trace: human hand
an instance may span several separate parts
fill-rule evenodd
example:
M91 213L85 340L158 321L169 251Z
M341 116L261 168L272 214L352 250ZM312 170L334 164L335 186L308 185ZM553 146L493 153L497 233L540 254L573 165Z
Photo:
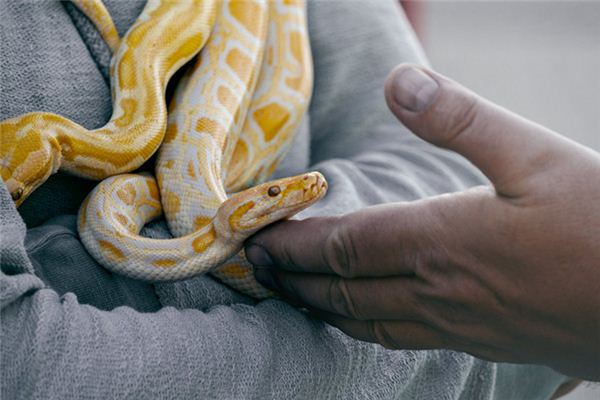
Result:
M401 65L387 79L385 94L390 109L410 130L431 143L458 152L475 164L494 185L412 202L374 206L343 216L281 222L268 227L247 241L245 254L256 267L257 279L353 337L395 349L455 349L492 361L545 364L571 376L600 381L600 155L483 99L453 81L420 67Z

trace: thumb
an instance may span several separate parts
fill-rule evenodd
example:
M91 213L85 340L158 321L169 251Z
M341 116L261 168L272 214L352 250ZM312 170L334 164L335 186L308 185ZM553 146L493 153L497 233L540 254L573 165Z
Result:
M434 144L460 153L476 165L493 183L498 193L511 197L523 194L524 184L531 175L545 170L550 162L556 161L556 156L568 141L548 130L482 98L452 80L419 66L404 64L399 66L391 72L386 82L385 93L388 106L401 122L421 138Z

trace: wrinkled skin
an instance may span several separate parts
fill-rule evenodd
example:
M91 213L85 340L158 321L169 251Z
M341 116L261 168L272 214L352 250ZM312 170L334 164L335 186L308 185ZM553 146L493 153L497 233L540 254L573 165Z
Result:
M422 68L403 65L392 72L386 84L385 95L391 111L418 136L434 144L458 152L475 164L490 180L492 185L407 203L379 205L342 216L282 222L263 229L246 243L248 259L259 268L255 274L259 281L311 310L314 314L356 338L381 344L389 349L455 349L492 361L545 364L565 374L591 380L600 380L600 206L600 155L483 99L453 81Z

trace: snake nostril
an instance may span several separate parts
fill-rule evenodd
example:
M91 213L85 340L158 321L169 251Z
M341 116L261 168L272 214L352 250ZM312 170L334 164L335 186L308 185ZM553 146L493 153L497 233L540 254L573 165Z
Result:
M274 197L280 194L281 190L279 186L273 186L269 187L267 192L270 197Z

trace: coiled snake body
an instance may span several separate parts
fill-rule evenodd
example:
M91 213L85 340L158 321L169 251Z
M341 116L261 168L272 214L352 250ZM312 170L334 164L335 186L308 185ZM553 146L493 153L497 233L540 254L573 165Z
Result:
M75 2L96 26L111 48L116 50L111 67L115 112L107 127L90 132L57 115L34 113L2 122L2 139L9 138L9 152L0 151L2 176L18 204L59 166L78 175L99 179L136 168L161 144L156 166L156 180L150 175L122 175L103 180L85 201L79 214L79 231L86 248L103 266L132 277L156 281L182 279L208 271L240 251L244 239L265 225L290 216L314 203L324 195L327 185L320 173L310 173L249 187L267 178L285 153L308 105L312 83L312 69L305 17L305 4L301 1L234 0L178 2L151 0L125 37L120 40L100 0L80 0ZM251 295L261 297L270 294L254 281L251 271L240 252L236 263L224 264L213 273L229 284ZM163 98L166 82L176 70L204 47L195 63L179 82L167 114ZM158 217L162 212L175 239L159 240L140 237L139 232L146 222ZM241 191L228 198L226 192ZM50 155L41 158L36 151ZM157 40L166 34L166 41Z
M93 130L89 130L70 120L56 114L41 112L30 113L0 122L1 143L0 154L1 177L18 205L53 173L60 169L81 177L93 179L101 179L138 168L157 150L163 139L167 118L167 112L164 95L168 80L183 65L199 52L208 38L216 17L215 2L203 1L162 2L150 0L141 16L130 29L121 42L113 58L111 68L111 85L113 92L113 114L106 126Z

